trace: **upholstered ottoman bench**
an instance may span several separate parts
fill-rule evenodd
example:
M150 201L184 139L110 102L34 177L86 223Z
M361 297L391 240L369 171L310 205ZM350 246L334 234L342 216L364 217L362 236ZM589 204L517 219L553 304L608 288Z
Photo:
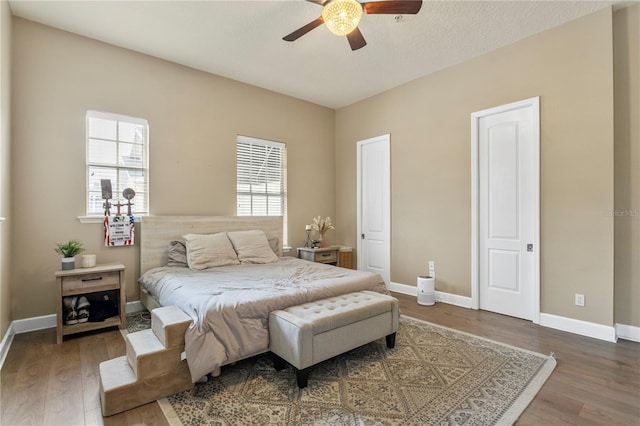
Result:
M386 336L387 347L393 348L395 344L395 334L398 329L399 319L399 302L394 297L370 291L360 291L316 301L272 312L269 317L270 350L275 356L275 367L277 371L285 367L284 361L289 362L296 370L297 382L300 389L307 386L309 368L318 363Z

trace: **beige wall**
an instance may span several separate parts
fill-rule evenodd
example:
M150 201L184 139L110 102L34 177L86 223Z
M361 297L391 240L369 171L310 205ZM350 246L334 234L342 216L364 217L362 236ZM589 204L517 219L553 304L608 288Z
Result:
M151 209L154 214L234 214L235 134L242 134L287 142L289 159L290 244L296 246L304 240L303 226L315 215L334 215L337 229L329 235L329 240L356 246L355 193L355 142L365 138L391 132L392 143L392 281L415 286L415 276L425 272L427 259L437 261L438 290L470 297L470 171L469 114L478 110L534 96L541 96L541 168L542 312L609 325L613 324L613 219L608 211L639 211L640 92L639 87L639 5L615 13L613 41L611 11L602 11L389 91L335 112L331 110L16 18L11 33L6 2L2 0L1 185L0 215L16 219L5 223L0 240L0 336L5 333L9 320L55 313L53 272L60 265L53 244L71 238L80 238L101 262L120 261L127 265L128 300L137 300L138 248L102 248L101 225L81 225L75 217L84 214L84 114L87 108L148 118L151 128ZM615 321L640 327L640 308L630 302L640 297L639 234L638 215L615 218ZM13 47L12 115L7 111L9 38ZM9 124L13 124L12 175L8 176ZM12 227L11 281L6 253L9 222ZM573 307L573 294L579 291L587 296L586 308ZM615 81L615 206L613 199L614 77ZM8 212L9 178L14 182L11 208ZM314 162L307 157L313 146Z
M615 115L615 295L615 319L617 323L640 327L640 254L640 4L617 11L614 15L614 51L615 101L614 105Z
M11 135L10 128L10 76L11 30L11 13L7 0L0 0L0 7L0 217L9 218L10 176L10 139ZM0 223L0 341L4 336L11 321L11 306L9 240L9 221Z
M150 211L155 214L235 215L235 143L237 133L287 143L289 196L289 243L295 246L304 242L304 226L316 215L334 215L334 114L333 110L68 33L18 18L13 19L13 77L12 81L13 177L12 290L13 319L55 313L55 283L52 273L59 268L60 260L53 250L55 242L78 238L103 262L121 261L127 266L127 297L129 301L138 299L139 248L104 248L102 238L102 224L79 224L77 217L85 213L85 112L89 109L147 118L150 126Z
M336 111L336 189L337 219L342 225L338 230L339 239L355 246L356 194L356 141L386 133L391 133L391 178L392 240L391 281L415 286L416 276L426 272L426 260L436 260L437 290L464 296L471 296L470 279L470 114L475 111L540 95L541 104L541 312L608 325L613 325L613 219L604 213L613 209L613 108L612 11L607 9L423 78ZM574 306L574 292L586 295L586 307Z

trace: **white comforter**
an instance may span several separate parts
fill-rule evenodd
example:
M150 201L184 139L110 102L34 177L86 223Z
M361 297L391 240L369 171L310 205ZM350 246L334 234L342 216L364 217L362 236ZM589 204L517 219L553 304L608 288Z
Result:
M280 261L270 264L225 266L198 271L180 267L159 267L146 272L138 281L163 306L176 305L195 320L185 334L185 347L188 365L194 382L209 373L218 376L221 366L268 350L269 343L268 328L268 317L270 312L314 300L366 289L388 294L385 283L379 275L310 262L290 257L283 257Z

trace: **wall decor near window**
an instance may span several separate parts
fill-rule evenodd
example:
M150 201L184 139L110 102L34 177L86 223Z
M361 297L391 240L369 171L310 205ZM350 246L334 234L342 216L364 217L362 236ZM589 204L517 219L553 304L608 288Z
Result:
M134 244L134 234L135 224L133 215L114 215L110 216L105 216L104 221L104 230L105 246L130 246Z
M104 213L104 232L105 246L129 246L134 244L135 217L132 214L131 206L134 204L130 202L135 196L135 191L131 188L124 188L122 195L127 203L118 202L113 204L109 201L112 196L111 183L109 179L103 179L101 182ZM112 216L110 211L111 207L116 207L116 214ZM127 206L127 214L121 214L121 208Z

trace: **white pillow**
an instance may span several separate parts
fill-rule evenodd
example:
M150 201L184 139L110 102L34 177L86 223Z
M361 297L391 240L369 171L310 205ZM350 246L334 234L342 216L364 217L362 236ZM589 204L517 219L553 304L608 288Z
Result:
M238 264L240 263L232 245L225 232L214 234L188 234L183 236L187 250L187 262L190 269L197 270L201 270L213 267Z
M238 256L240 263L247 264L259 264L275 262L279 260L277 255L274 253L264 232L260 230L253 230L249 231L242 231L230 232L227 234L232 243L235 250Z

